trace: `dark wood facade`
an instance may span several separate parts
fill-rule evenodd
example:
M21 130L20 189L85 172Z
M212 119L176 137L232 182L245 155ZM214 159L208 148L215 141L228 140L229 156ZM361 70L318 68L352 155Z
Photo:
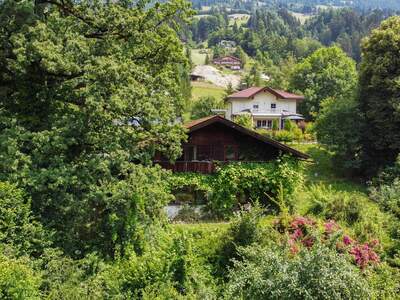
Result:
M219 116L215 116L191 122L186 126L189 130L188 136L188 141L182 145L183 153L181 157L177 160L175 164L171 164L159 156L156 157L156 162L165 168L178 172L188 172L211 173L215 171L216 164L221 164L238 161L266 162L275 159L282 153L289 153L303 159L309 158L308 156L276 141L267 138Z

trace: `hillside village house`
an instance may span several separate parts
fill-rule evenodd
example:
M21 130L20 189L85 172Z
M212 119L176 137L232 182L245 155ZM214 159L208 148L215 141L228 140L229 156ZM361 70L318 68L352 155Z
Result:
M274 120L277 120L279 129L282 129L284 125L284 120L287 119L297 122L305 119L301 115L297 113L297 106L298 102L304 100L303 96L290 93L280 90L274 89L267 87L251 87L228 96L227 101L228 108L226 112L226 118L232 120L239 115L247 114L251 115L255 127L260 128L271 129Z
M183 153L181 157L173 164L157 153L154 162L167 169L173 170L175 172L185 172L214 173L216 165L221 164L238 161L264 162L276 159L282 154L287 154L300 159L309 159L308 155L294 149L288 146L243 127L220 116L211 116L190 122L184 125L188 131L188 141L182 145Z
M213 64L218 65L220 65L228 67L233 70L239 70L241 69L242 61L238 58L229 55L229 56L220 57L213 60Z

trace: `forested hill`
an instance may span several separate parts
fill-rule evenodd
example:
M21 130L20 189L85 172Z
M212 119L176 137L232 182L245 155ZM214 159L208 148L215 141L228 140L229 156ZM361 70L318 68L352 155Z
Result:
M194 7L207 6L227 6L235 8L250 9L256 7L264 6L285 5L292 8L296 8L302 7L307 9L319 6L344 7L350 7L362 9L389 9L400 10L400 2L397 0L388 0L384 1L380 0L266 0L260 1L228 0L192 0Z
M244 51L249 56L255 58L258 52L258 61L262 63L262 56L277 63L289 57L300 59L306 56L320 45L327 46L338 44L347 54L358 62L360 61L360 49L361 39L367 35L384 20L397 13L393 10L357 10L352 8L328 9L319 10L315 13L299 13L284 7L275 6L267 8L263 7L253 10L246 14L246 6L234 5L233 7L203 6L198 11L199 15L195 18L185 34L185 39L192 43L195 49L200 43L208 41L208 47L215 47L223 40L235 41ZM221 49L213 49L216 56L221 55ZM236 16L242 16L239 20Z

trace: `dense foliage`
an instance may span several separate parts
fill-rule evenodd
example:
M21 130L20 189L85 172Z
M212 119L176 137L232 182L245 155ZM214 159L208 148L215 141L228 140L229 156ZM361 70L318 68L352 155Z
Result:
M294 68L290 81L290 85L291 89L299 91L307 98L299 105L300 112L308 119L314 120L320 111L322 101L329 98L337 99L341 97L350 97L354 91L357 80L357 76L355 64L339 47L330 47L317 50Z
M183 130L174 120L182 114L183 98L180 88L181 70L187 63L181 44L173 28L179 18L187 18L187 2L175 1L146 7L146 1L131 5L125 1L114 1L110 3L86 1L4 1L0 5L0 100L0 134L2 162L1 179L14 181L31 196L34 215L47 227L55 230L55 241L69 253L81 255L86 252L95 250L112 257L117 249L123 251L140 222L156 218L158 210L169 198L162 192L161 170L136 165L149 163L156 150L173 158L179 156ZM158 190L150 189L152 185L159 186Z
M185 1L148 1L0 0L0 299L11 299L294 299L397 299L400 291L399 165L394 163L398 138L394 127L397 115L397 57L398 19L390 19L365 42L360 91L365 100L354 97L354 63L338 48L320 49L320 31L309 34L304 28L320 21L303 26L288 10L271 3L259 10L252 10L263 2L225 1L233 10L211 8L208 17L195 18L188 35L186 19L191 13ZM190 49L185 50L179 38L186 39L188 45L206 40L220 54L220 39L233 39L238 45L236 55L245 59L244 68L251 63L249 76L244 80L249 84L262 84L261 73L272 75L271 85L281 89L289 86L288 75L298 62L298 69L314 61L315 67L301 79L319 78L309 83L315 97L317 136L328 147L312 144L294 145L313 155L314 161L305 164L287 156L265 164L245 163L221 164L214 175L174 174L152 164L155 151L172 160L180 155L184 131L177 121L188 115L190 107L194 117L206 115L215 104L213 99L202 99L197 106L187 105ZM331 167L338 168L341 157L347 167L373 153L359 132L369 132L362 118L367 118L392 144L381 149L391 151L385 162L373 160L382 171L367 195L364 187L334 175ZM164 211L167 203L174 204L203 204L209 223L168 223ZM355 20L349 12L327 13L323 16L333 15L332 20L320 20L331 32L334 40L335 23L345 27L337 31L357 38L358 25L346 27ZM286 121L284 130L277 132L277 122L270 133L273 138L298 140L311 130L304 125L301 129ZM227 16L234 12L250 12L249 21L239 25ZM382 98L382 110L377 109L377 96ZM220 0L204 0L209 5L220 4ZM330 71L326 74L320 64Z
M399 107L400 103L399 92L398 77L400 73L400 59L398 55L400 28L400 17L392 17L386 21L365 40L362 47L363 53L363 57L360 69L360 86L359 101L360 109L365 119L365 130L362 131L361 140L363 151L363 165L368 173L375 175L378 170L383 167L394 163L400 151L400 122Z
M301 163L294 159L285 157L272 162L260 164L256 163L244 163L230 164L219 168L215 174L211 175L192 174L188 173L182 174L174 174L170 180L171 190L175 193L185 190L202 192L207 204L207 209L208 213L215 217L228 217L232 215L233 211L249 201L253 203L257 202L272 210L277 210L276 203L270 201L270 197L276 197L280 190L281 185L283 185L283 191L288 200L302 183L303 179L301 171Z
M368 284L357 269L343 257L334 251L322 246L316 246L311 251L304 249L296 258L291 258L287 252L281 249L273 249L251 248L243 251L244 258L243 262L237 262L230 274L230 282L227 289L228 299L260 299L264 298L271 299L333 299L364 299L369 297L370 293Z
M346 96L341 96L337 98L326 98L321 104L321 108L316 120L314 129L316 133L319 142L327 146L329 150L335 152L335 161L340 171L354 173L360 168L360 138L363 122L355 96L351 95Z

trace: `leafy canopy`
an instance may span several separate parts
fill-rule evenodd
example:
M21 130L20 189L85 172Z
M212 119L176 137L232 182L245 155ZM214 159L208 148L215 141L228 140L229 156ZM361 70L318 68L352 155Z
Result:
M188 63L175 30L190 13L187 2L180 0L157 3L149 1L80 1L66 0L14 1L8 0L0 3L0 144L4 151L1 158L12 165L0 164L0 179L16 181L32 197L32 209L44 224L56 230L56 241L70 253L79 254L96 249L108 256L130 241L138 223L144 222L146 216L154 216L161 205L170 199L163 191L161 170L137 165L150 165L154 152L159 151L172 158L180 156L180 144L184 136L183 129L174 121L181 116L184 99L180 88ZM150 190L154 183L157 188Z
M335 98L349 96L353 91L357 82L357 76L355 62L350 58L339 48L335 46L334 47L322 48L316 51L310 56L296 66L293 71L290 80L290 89L299 91L307 98L302 102L299 108L307 119L314 120L320 110L321 102L327 98Z

